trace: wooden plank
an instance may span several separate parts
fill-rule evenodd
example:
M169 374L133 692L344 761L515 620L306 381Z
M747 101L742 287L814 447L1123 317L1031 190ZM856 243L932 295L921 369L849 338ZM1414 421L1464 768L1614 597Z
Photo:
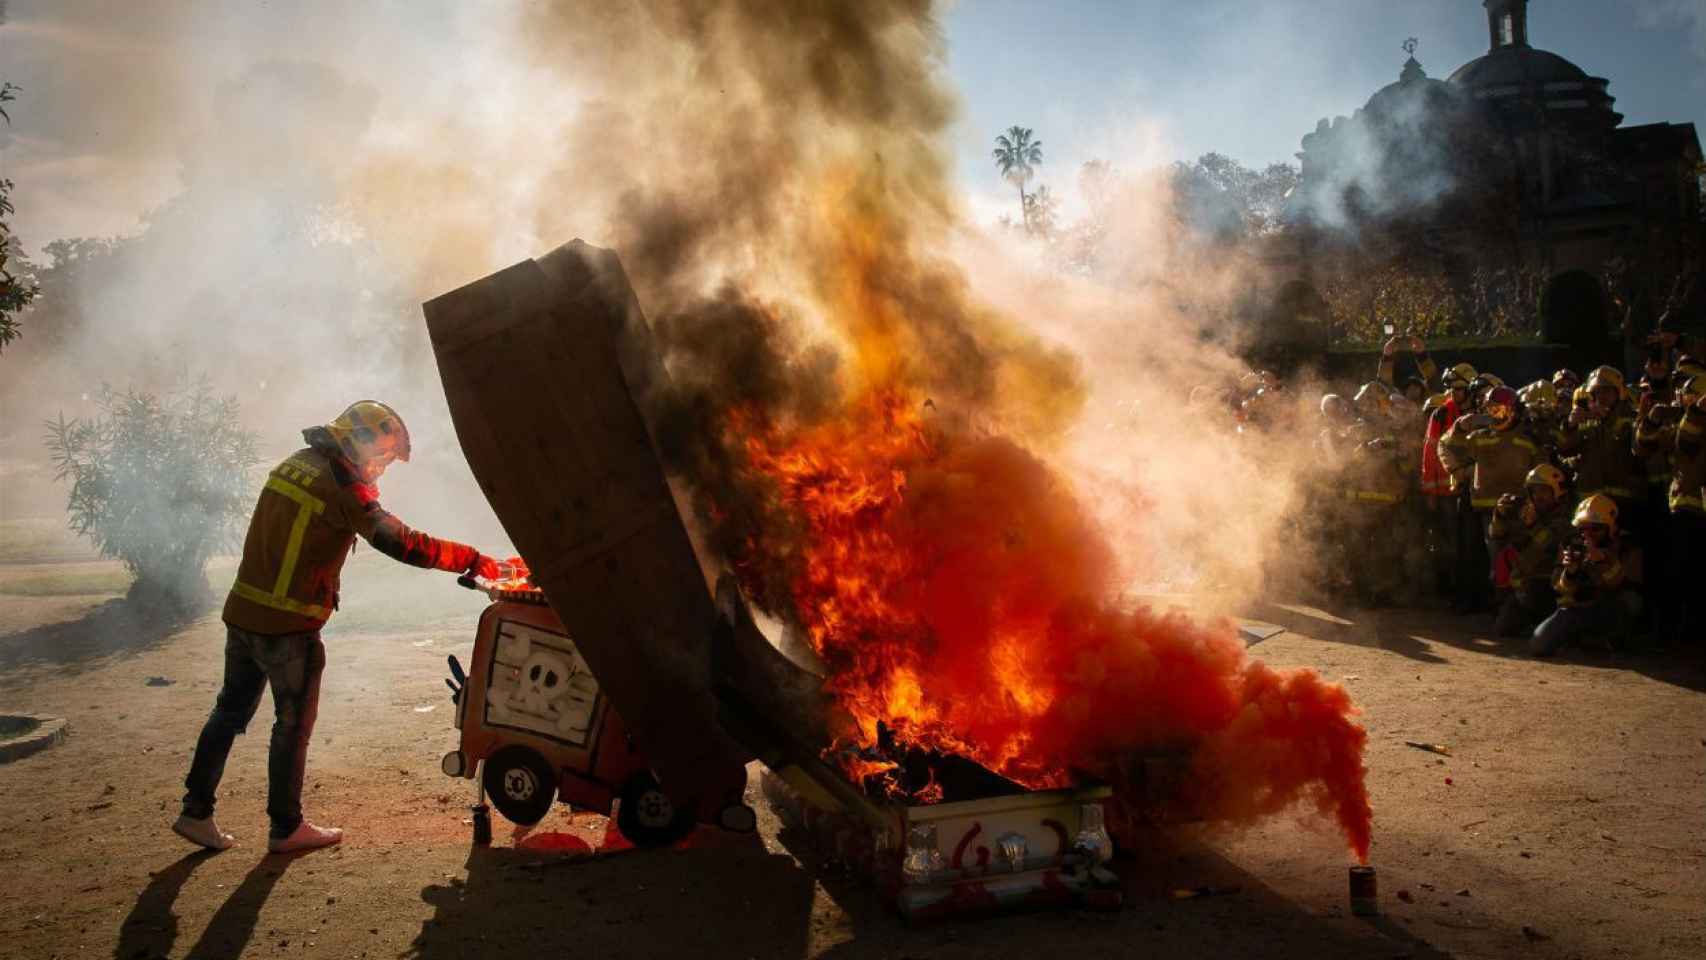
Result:
M422 305L459 442L487 499L600 683L676 802L695 804L712 815L744 781L743 763L751 757L719 727L710 686L709 645L716 609L629 381L649 390L661 373L640 308L615 254L575 241L537 260L522 262Z

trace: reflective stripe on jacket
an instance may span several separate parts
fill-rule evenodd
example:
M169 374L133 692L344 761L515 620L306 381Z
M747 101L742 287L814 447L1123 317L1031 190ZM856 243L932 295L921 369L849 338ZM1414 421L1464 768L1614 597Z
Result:
M358 534L386 555L413 565L455 571L468 568L479 556L470 546L436 539L411 529L379 505L377 488L360 480L343 457L310 447L291 455L270 472L260 494L246 534L241 561L223 611L223 620L232 626L260 635L317 631L337 607L341 569Z
M1543 459L1539 446L1518 427L1501 431L1489 428L1477 429L1465 434L1463 421L1458 421L1441 440L1441 460L1451 470L1473 467L1471 503L1475 509L1492 509L1503 494L1522 494L1527 473Z
M1673 459L1673 473L1668 491L1668 501L1671 512L1706 513L1706 409L1696 406L1687 410L1675 429L1675 441Z

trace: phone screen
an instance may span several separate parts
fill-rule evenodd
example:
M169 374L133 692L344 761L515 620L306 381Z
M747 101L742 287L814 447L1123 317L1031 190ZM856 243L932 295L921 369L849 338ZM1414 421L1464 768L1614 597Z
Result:
M1395 325L1388 323L1383 326L1384 333L1389 336L1395 334Z

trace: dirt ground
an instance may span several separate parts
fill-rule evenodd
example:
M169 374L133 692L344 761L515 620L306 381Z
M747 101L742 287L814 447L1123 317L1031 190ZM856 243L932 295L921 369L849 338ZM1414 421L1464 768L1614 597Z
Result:
M1617 659L1590 653L1541 664L1484 637L1486 623L1434 614L1271 606L1251 614L1289 629L1254 648L1269 663L1311 666L1348 685L1365 713L1383 915L1371 920L1349 915L1343 844L1320 826L1280 819L1236 834L1169 836L1119 862L1128 901L1119 913L1060 912L907 927L856 880L823 869L759 799L759 836L738 839L703 831L681 850L587 854L607 829L601 818L558 810L526 837L498 820L495 846L472 849L466 819L472 784L441 775L437 760L454 742L443 656L467 653L482 599L432 575L392 569L369 553L353 561L344 592L352 600L326 633L329 662L306 792L309 815L349 831L342 847L296 857L264 855L267 705L232 753L219 818L242 844L224 855L196 854L169 831L194 738L217 690L223 634L216 615L177 628L136 622L116 594L123 575L100 562L0 565L0 712L33 711L68 717L73 733L61 746L0 768L0 870L13 879L0 903L0 957L416 957L509 956L794 958L799 957L1705 957L1706 945L1706 671L1657 656ZM386 602L401 576L430 600ZM1405 739L1449 744L1449 759L1404 746ZM1174 890L1204 886L1222 893L1178 900Z

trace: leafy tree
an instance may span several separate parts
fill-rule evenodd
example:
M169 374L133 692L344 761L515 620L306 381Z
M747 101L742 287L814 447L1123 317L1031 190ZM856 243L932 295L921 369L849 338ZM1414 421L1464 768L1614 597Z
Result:
M1024 188L1026 183L1034 176L1035 168L1041 164L1043 158L1040 140L1032 140L1033 130L1015 125L996 138L996 147L992 152L992 156L1002 176L1017 186L1021 203L1021 211L1027 231L1031 229L1031 211Z
M1189 164L1181 162L1174 165L1172 179L1176 215L1202 237L1228 242L1278 233L1283 225L1283 215L1287 201L1298 183L1299 171L1289 164L1277 163L1257 172L1224 155L1210 152Z
M137 239L71 238L51 241L45 245L46 263L30 264L32 281L38 292L28 314L32 343L38 346L63 347L79 335L96 328L88 314L87 298L78 295L79 291L91 289L103 278L112 276L124 260L135 253Z
M11 180L0 177L0 351L20 334L16 315L36 297L39 288L26 277L18 277L7 269L8 262L16 256L15 240L6 217L15 211L10 196L14 184ZM0 84L0 117L9 124L10 118L4 107L5 103L13 101L17 87L8 82Z
M97 401L102 413L90 419L48 420L46 443L57 467L56 479L71 480L67 510L70 527L95 545L103 556L120 559L134 578L131 596L150 605L161 604L190 611L208 599L205 565L212 554L239 545L253 494L248 471L257 463L256 435L241 428L236 396L216 397L205 379L161 395L129 389L121 394L104 385Z

